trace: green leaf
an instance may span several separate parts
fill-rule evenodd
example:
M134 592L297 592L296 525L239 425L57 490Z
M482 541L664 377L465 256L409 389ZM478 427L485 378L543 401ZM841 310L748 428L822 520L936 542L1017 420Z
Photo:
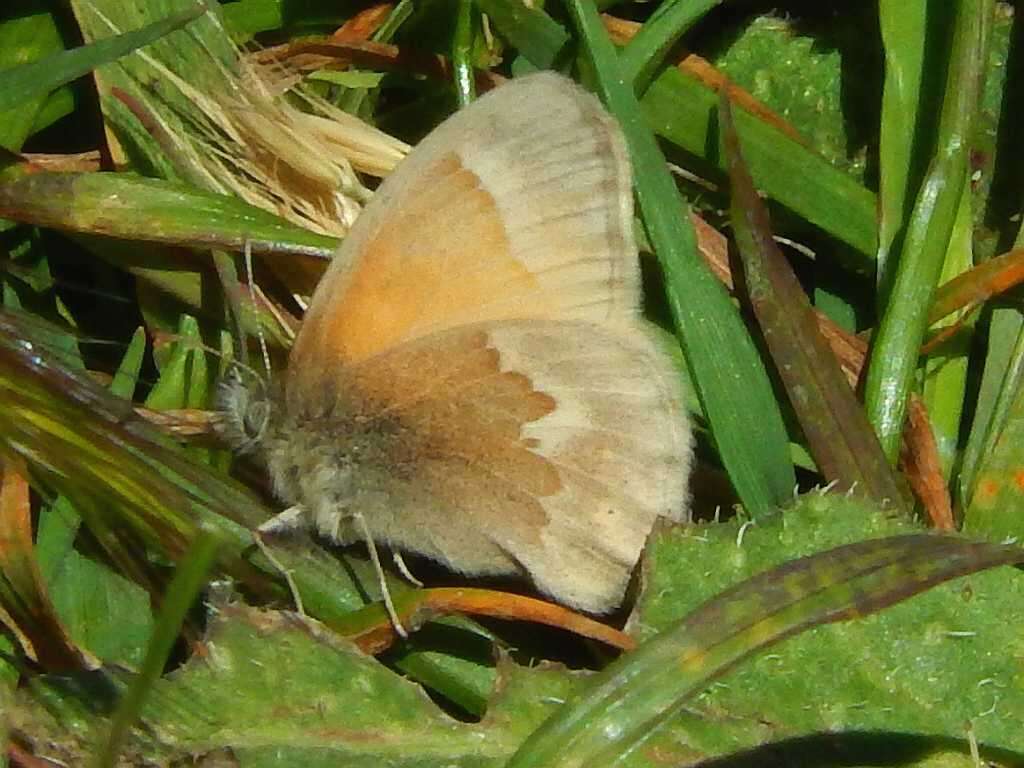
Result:
M1024 540L1024 392L1019 373L1014 365L1003 382L1004 394L1010 405L1001 416L998 430L977 472L969 502L964 515L964 530L996 540L1005 539Z
M959 480L960 503L967 509L964 526L970 527L978 474L992 453L995 445L1007 423L1009 413L1016 401L1024 380L1024 320L1017 309L997 309L992 314L989 330L989 339L971 432L964 450Z
M496 765L496 758L509 752L512 746L498 734L484 739L476 727L457 722L442 713L418 686L316 629L303 627L281 614L221 605L205 643L217 652L213 664L196 658L176 675L157 684L145 709L144 720L179 755L226 746L246 765L328 765L363 766Z
M1024 740L1017 725L1024 710L1024 698L1004 655L1008 646L1020 648L1020 638L998 618L993 601L1017 607L1024 596L1024 579L1010 570L976 577L961 591L947 588L902 607L896 624L886 620L891 614L806 634L709 690L708 684L755 651L816 625L866 616L947 580L1024 559L1024 549L931 534L900 535L848 544L762 571L765 565L816 549L826 539L861 537L866 522L881 530L899 525L878 512L867 514L864 507L811 498L799 509L760 523L697 527L669 532L657 546L650 572L653 576L637 624L650 639L598 675L527 740L508 768L610 765L622 757L645 751L670 765L748 748L781 738L860 729L944 735L960 732L966 717L980 717L998 695L997 720L985 725L984 745L1024 751ZM683 704L705 714L704 723L681 711ZM720 593L724 586L753 572L759 574ZM701 595L710 599L682 617ZM658 725L673 729L659 740ZM841 514L843 526L831 523ZM683 716L677 726L668 719Z
M178 338L165 362L161 366L161 375L147 397L146 406L155 410L207 407L210 383L207 377L206 354L196 319L183 314L178 331Z
M923 401L927 409L941 464L942 475L948 483L958 458L957 452L965 407L969 402L969 355L971 351L974 322L958 313L932 326L934 332L949 326L960 324L955 338L941 345L937 351L927 355L924 361ZM973 267L972 196L970 185L965 185L955 216L954 225L939 281L942 285Z
M63 48L60 36L52 14L39 13L4 20L0 25L0 89L5 73L16 66L41 59ZM0 110L0 146L13 151L18 151L26 139L36 130L40 114L48 100L46 90L30 95L25 95L16 103Z
M140 29L46 57L47 58L14 67L0 72L0 111L15 108L24 101L48 92L59 86L70 82L86 74L96 67L114 60L138 48L145 46L194 20L207 10L198 3L194 8L148 25Z
M784 120L798 132L797 142L786 151L795 152L803 137L805 147L829 160L830 164L863 185L865 159L861 143L873 141L873 126L865 124L869 115L873 118L877 108L876 69L880 69L878 46L867 36L876 34L876 21L869 6L851 6L844 12L842 23L822 27L810 20L768 14L752 18L742 29L734 30L731 25L706 39L702 37L693 39L698 51L705 52L719 71Z
M796 480L788 454L788 440L779 409L762 363L745 327L725 292L698 254L688 209L681 198L650 129L642 122L634 91L623 82L616 53L590 0L570 0L568 6L581 35L588 56L593 64L601 97L622 126L633 164L636 193L648 235L664 272L666 291L676 326L720 455L743 502L755 513L763 513L789 501ZM757 413L756 439L752 439L749 415Z
M103 662L133 667L139 663L152 629L149 595L137 585L105 566L79 553L73 545L81 521L67 498L59 497L55 502L43 509L40 515L36 541L36 551L42 573L54 608L76 646L84 648Z

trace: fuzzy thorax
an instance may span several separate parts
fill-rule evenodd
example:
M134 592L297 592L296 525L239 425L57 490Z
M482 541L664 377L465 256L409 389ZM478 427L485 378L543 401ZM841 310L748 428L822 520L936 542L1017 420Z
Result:
M380 506L381 493L377 468L382 459L383 442L390 442L379 433L379 424L369 430L357 427L360 421L334 397L326 398L312 411L287 407L283 387L276 385L254 384L232 375L222 383L218 398L221 415L219 433L240 453L251 455L266 467L276 497L291 507L299 507L306 511L306 520L327 538L344 544L362 538L350 523L353 512L360 508L365 512Z

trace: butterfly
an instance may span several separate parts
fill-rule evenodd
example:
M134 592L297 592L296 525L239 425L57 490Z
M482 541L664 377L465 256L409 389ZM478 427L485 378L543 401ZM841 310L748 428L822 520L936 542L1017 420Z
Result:
M347 236L315 290L281 382L260 388L234 378L222 395L228 434L238 448L254 453L267 467L276 495L293 507L282 514L341 544L363 539L426 556L466 575L526 574L541 591L570 606L599 614L619 606L648 534L659 516L679 521L686 513L693 437L683 409L680 376L640 316L641 291L628 154L618 126L595 98L561 75L541 72L506 83L455 114L424 139L382 184Z

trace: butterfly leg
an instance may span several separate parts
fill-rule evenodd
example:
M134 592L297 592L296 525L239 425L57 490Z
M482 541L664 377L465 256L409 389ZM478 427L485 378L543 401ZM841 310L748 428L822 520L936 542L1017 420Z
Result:
M273 554L263 538L267 535L272 535L297 530L305 526L305 510L300 506L295 506L287 509L260 525L253 533L254 541L259 549L275 568L283 575L291 593L297 611L301 616L306 617L304 606L300 593L289 569L284 566Z
M408 637L408 633L402 624L393 603L375 543L364 517L360 512L349 512L350 517L359 525L371 559L377 574L384 604L388 615L397 634L404 639Z
M400 573L405 579L418 588L423 588L425 585L412 574L399 551L393 549L392 554L393 560Z

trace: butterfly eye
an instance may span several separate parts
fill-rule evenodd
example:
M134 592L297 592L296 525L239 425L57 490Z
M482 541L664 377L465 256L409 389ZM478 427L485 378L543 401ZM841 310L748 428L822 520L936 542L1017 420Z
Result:
M245 380L235 371L231 371L221 383L218 394L217 405L221 415L216 423L218 433L240 453L248 453L259 447L266 433L270 418L271 408L264 383L259 379Z
M265 400L251 400L245 409L242 420L242 425L246 438L254 444L259 443L264 436L269 421L270 411L269 403Z

